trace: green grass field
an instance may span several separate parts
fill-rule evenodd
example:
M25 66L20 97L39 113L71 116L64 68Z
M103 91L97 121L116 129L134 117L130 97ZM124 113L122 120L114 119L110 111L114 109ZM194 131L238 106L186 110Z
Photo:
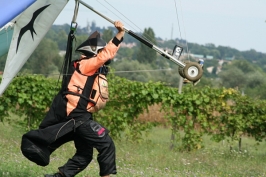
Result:
M123 140L115 141L117 149L117 164L118 172L117 177L259 177L266 176L266 143L264 142L258 146L254 146L255 140L244 138L242 142L242 152L234 151L230 152L228 142L214 143L205 136L205 148L197 151L188 153L175 152L169 150L171 133L169 129L158 127L152 130L149 135L145 136L143 142L139 143L130 143ZM29 161L20 153L20 142L22 134L25 132L21 127L0 122L0 177L41 177L45 174L49 173L53 173L57 171L57 167L62 165L74 154L75 150L73 143L66 144L52 154L50 164L46 167L40 167ZM95 157L91 164L82 172L77 177L98 177L98 165L96 159L97 152L95 152ZM237 142L232 146L237 150Z

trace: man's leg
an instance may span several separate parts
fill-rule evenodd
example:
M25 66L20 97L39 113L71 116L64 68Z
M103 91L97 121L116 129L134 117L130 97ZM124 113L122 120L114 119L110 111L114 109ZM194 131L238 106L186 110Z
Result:
M99 153L97 157L97 160L99 164L100 168L100 176L105 177L109 177L111 173L112 174L116 174L116 166L115 157L116 159L115 150L115 146L113 141L109 135L109 131L98 123L94 121L90 121L87 125L87 129L91 131L87 134L86 139L90 140L91 144L92 143L94 148L96 148Z
M83 138L78 136L74 135L74 141L76 149L76 152L74 156L70 159L67 162L64 166L58 168L61 174L63 174L64 177L73 177L77 174L79 173L86 168L91 161L93 156L93 149L90 145L85 142Z
M96 150L97 149L99 153L97 157L97 160L99 164L100 168L100 176L105 177L109 177L111 173L112 174L116 174L116 166L115 157L116 159L115 150L115 146L111 137L107 134L104 140L106 142L101 145L96 146Z
M111 138L108 134L108 130L103 127L95 121L89 120L77 128L74 137L75 144L77 151L73 158L68 161L64 166L59 168L60 172L61 172L67 177L73 177L78 173L85 169L92 159L93 153L93 148L96 148L98 150L99 154L97 159L100 167L100 176L104 177L108 177L112 174L116 174L115 151L115 147L113 142Z
M48 148L51 154L62 145L70 141L73 141L73 132L70 132L68 133L62 137L61 137L54 142L48 146Z

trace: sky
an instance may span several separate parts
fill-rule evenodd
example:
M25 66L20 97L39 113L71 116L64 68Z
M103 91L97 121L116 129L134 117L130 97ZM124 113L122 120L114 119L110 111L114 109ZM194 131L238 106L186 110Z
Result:
M143 32L145 28L152 28L156 36L165 39L173 39L177 38L186 40L191 43L195 43L203 45L211 43L217 46L227 46L242 51L253 49L266 54L266 0L81 0L97 11L114 21L119 20L123 22L126 28L134 32ZM80 3L78 15L76 21L79 27L84 27L94 21L98 27L104 27L112 26L111 23L86 7ZM71 24L74 12L75 0L69 0L67 5L53 24Z

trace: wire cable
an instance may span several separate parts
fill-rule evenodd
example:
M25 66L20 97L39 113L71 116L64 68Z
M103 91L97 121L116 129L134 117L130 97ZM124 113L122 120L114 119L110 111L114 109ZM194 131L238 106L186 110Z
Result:
M148 72L156 72L163 71L167 71L171 72L175 70L172 69L170 68L167 68L163 69L158 69L142 70L137 70L123 71L124 70L116 71L110 71L109 73L115 74L118 73L133 73ZM54 74L39 74L42 75L48 75L55 76L60 75L60 73L56 73ZM63 74L62 75L66 76L68 75L72 75L70 74ZM34 74L33 72L32 75L35 75L36 73Z
M187 55L188 56L189 56L188 51L189 51L188 48L187 38L186 34L186 30L184 20L184 16L182 15L183 28L184 26L185 39L186 43ZM182 13L183 14L183 10L181 0L180 1L181 13L181 15ZM188 57L188 58L189 58L189 57Z
M140 34L141 32L142 37L149 41L150 41L151 38L152 40L152 37L147 34L144 35L143 30L128 18L122 13L112 5L108 2L107 1L107 0L104 1L115 10L127 20L131 23L137 28L139 29L139 32ZM99 3L113 14L119 18L121 18L117 15L112 11L108 8L102 3L98 0L97 0L98 2ZM137 30L128 23L126 22L124 23L131 27L134 31L138 31L138 30Z
M179 29L180 37L182 41L182 36L180 26L178 13L177 8L176 0L174 0L175 4L176 15Z
M108 5L109 3L109 7L110 6L114 9L121 15L130 22L136 27L138 28L140 32L144 31L133 22L123 14L111 4L106 0L105 1ZM133 27L129 24L125 22L127 24L132 28L135 30L134 27Z

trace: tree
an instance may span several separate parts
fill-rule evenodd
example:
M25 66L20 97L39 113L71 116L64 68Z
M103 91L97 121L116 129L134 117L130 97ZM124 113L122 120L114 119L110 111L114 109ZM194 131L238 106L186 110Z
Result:
M123 47L123 48L121 47L118 51L117 56L116 54L116 58L121 59L126 59L131 60L133 56L134 52L136 49L136 47L130 48Z
M219 73L219 77L220 77L222 82L222 86L224 86L228 88L234 88L243 89L246 84L247 80L245 73L243 72L238 68L234 66L232 66L226 70Z
M238 68L245 73L252 73L259 70L261 69L257 68L251 63L246 60L234 60L231 65L236 67Z
M139 50L137 54L137 60L141 63L153 63L155 62L157 57L156 55L156 51L153 50L145 45L146 44L141 43L140 46ZM148 28L147 30L145 27L144 31L143 36L145 36L145 38L149 38L146 40L148 40L155 45L156 45L155 33L154 33L152 28Z
M88 36L86 35L76 35L74 42L73 48L74 47L73 49L75 50L76 48L86 40L88 39ZM79 52L75 52L74 50L72 58L72 59L76 59L80 58L80 54L82 53Z
M107 29L103 31L102 39L107 42L109 42L113 37L113 31L111 29Z
M56 29L57 30L50 29L46 35L45 38L52 39L50 40L56 41L57 44L60 50L65 50L67 45L67 40L68 36L66 32L64 31L66 30L60 29L62 30Z
M59 51L58 47L56 43L50 39L44 38L36 49L31 56L28 61L23 68L24 69L26 69L34 74L42 74L46 76L47 76L53 72L59 72L61 68L63 60L61 56L60 58Z
M213 56L215 59L221 59L221 55L219 51L220 50L215 49L211 49L213 50L210 50L209 55Z
M125 58L125 60L114 62L113 62L111 66L116 70L114 71L119 71L121 72L116 72L115 75L135 81L147 82L150 81L152 76L150 72L139 72L137 71L144 70L150 70L152 69L150 65L146 64L142 64L135 60L126 60Z
M234 88L236 87L241 91L242 91L247 95L252 97L255 98L265 99L266 98L266 94L265 90L260 88L265 88L265 84L266 80L265 74L262 70L262 69L255 65L245 60L235 60L230 64L226 65L223 69L221 73L219 73L219 76L222 82L222 86Z

